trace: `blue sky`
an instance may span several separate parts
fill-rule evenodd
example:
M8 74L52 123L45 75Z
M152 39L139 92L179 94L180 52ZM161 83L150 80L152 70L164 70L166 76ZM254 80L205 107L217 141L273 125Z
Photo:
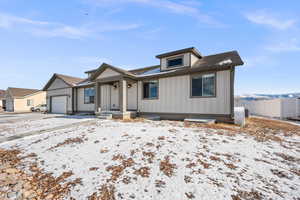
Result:
M0 52L1 68L0 88L5 89L9 87L41 88L49 79L53 73L58 73L81 77L85 77L84 71L96 68L103 62L128 69L153 65L160 63L154 56L164 52L194 46L204 55L219 53L226 51L238 50L246 65L237 68L236 77L236 94L300 92L300 2L296 0L283 1L279 0L268 1L254 0L212 0L208 1L186 0L72 0L65 1L57 0L46 1L34 0L0 0Z

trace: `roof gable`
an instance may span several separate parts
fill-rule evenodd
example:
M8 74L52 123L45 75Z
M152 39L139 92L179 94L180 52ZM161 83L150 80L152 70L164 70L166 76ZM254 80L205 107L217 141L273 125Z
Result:
M93 73L94 74L90 77L90 81L91 79L92 81L98 78L102 73L106 73L107 72L106 69L109 69L115 72L115 75L113 76L121 75L134 78L135 76L134 74L130 72L114 66L104 63ZM117 73L119 74L116 74Z
M203 57L202 56L200 52L194 47L189 47L191 48L187 48L178 50L165 53L158 55L155 57L160 59L162 58L176 55L186 53L192 53L199 58Z
M52 84L57 84L56 87L52 87L52 89L55 89L62 88L58 85L66 85L63 87L71 87L76 86L76 84L83 81L84 79L76 77L69 76L55 73L47 83L44 87L43 89L44 91L49 89L50 87L51 89ZM58 79L61 81L56 81Z
M19 88L14 88L10 87L7 89L7 93L5 94L9 94L12 97L21 97L33 94L40 91L41 90L35 89Z
M117 72L114 70L110 68L108 68L104 70L96 79L107 78L108 77L122 75L118 72Z
M0 90L0 99L4 98L5 96L6 91L4 90Z

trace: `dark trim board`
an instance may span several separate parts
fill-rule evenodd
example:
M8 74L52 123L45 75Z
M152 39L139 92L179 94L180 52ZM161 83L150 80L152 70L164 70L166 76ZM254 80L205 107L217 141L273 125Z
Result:
M233 121L230 114L203 114L185 113L167 113L149 112L139 112L137 116L142 117L146 115L154 115L161 116L159 117L163 120L183 120L187 118L194 118L211 119L216 119L217 122L221 122L232 123Z
M231 114L231 118L234 118L234 87L235 73L235 69L233 66L230 71L230 106Z

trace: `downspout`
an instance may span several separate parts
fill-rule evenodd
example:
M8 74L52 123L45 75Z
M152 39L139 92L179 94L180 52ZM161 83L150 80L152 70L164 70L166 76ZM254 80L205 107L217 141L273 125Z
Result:
M234 86L235 72L235 68L233 65L230 69L230 106L231 118L234 119Z
M139 87L139 81L137 81L137 115L139 112L139 93L138 95L139 89L138 90Z
M72 88L72 114L74 114L74 102L75 104L74 99L74 94L75 88Z

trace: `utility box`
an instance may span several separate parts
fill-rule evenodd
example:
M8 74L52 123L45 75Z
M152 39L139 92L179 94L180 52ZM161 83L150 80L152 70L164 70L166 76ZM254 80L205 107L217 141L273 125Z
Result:
M245 108L243 107L235 107L234 110L234 123L242 127L244 127L246 123L245 114Z

